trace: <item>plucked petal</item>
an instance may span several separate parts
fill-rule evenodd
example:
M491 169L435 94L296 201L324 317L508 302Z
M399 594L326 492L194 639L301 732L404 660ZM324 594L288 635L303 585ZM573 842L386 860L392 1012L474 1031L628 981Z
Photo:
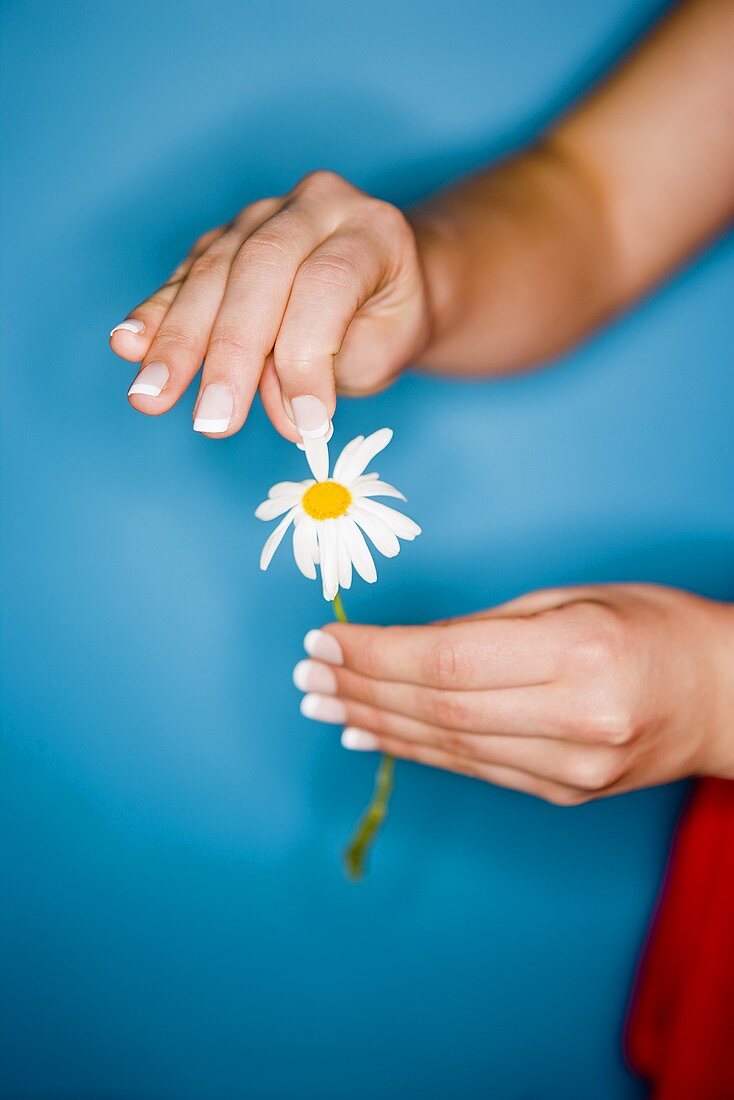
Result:
M394 433L388 428L383 428L366 437L355 451L348 458L340 472L340 480L348 484L363 473L370 461L389 444Z
M289 495L266 500L257 507L255 514L256 518L266 521L271 520L285 513L297 503L299 497L294 495Z
M309 466L317 481L322 481L328 479L329 465L329 458L328 445L325 439L322 437L318 439L304 439L304 447L305 453Z
M333 600L338 590L338 544L335 521L331 519L319 522L317 529L321 561L321 566L323 593L325 600Z
M342 537L342 523L338 521L337 526L338 568L338 580L340 588L347 589L351 588L352 578L352 561L345 543Z
M365 510L361 502L350 507L349 514L355 522L364 532L383 555L389 558L398 555L400 547L397 537L384 521Z
M347 462L364 440L364 436L359 435L345 445L335 463L333 476L336 481L343 480L342 475L342 471Z
M310 539L310 528L315 536L314 524L309 517L304 517L296 523L293 536L293 550L296 563L299 569L305 577L312 580L316 579L316 568L313 553L313 545L317 539Z
M371 499L360 499L359 506L385 523L394 534L407 541L411 541L421 533L421 528L410 518L392 508Z
M405 496L398 490L387 483L377 480L360 480L351 487L352 496L356 499L367 497L379 496L394 497L406 501Z
M263 571L267 569L277 548L294 518L296 513L296 508L294 507L286 514L277 526L271 533L264 544L261 554L260 563L260 567Z
M362 533L350 517L345 515L340 522L340 538L344 545L359 576L368 583L374 583L377 578L376 568L371 553Z

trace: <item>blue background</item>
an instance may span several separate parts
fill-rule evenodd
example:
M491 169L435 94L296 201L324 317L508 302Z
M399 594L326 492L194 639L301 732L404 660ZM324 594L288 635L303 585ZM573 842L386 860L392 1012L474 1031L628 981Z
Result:
M523 141L606 67L662 7L659 0L502 0L428 5L411 0L340 3L4 2L3 19L4 254L3 394L4 498L4 1096L61 1100L480 1098L639 1097L642 1088L625 1072L618 1045L627 991L684 790L680 785L566 810L450 775L401 764L392 811L370 880L356 888L340 877L340 850L371 787L374 760L341 751L336 730L304 722L290 678L306 630L324 621L325 605L283 551L265 576L256 567L265 529L251 514L273 479L304 476L302 458L256 413L238 438L216 443L191 432L190 399L158 422L133 413L124 398L132 371L107 350L107 331L169 272L195 236L254 198L289 188L306 169L325 165L401 203ZM335 443L389 423L398 433L379 470L405 488L426 535L381 569L381 584L349 593L354 618L413 622L479 608L540 585L629 578L668 581L724 598L734 597L734 383L722 319L730 317L734 248L725 241L635 312L553 370L512 381L461 385L411 375L376 400L340 403Z

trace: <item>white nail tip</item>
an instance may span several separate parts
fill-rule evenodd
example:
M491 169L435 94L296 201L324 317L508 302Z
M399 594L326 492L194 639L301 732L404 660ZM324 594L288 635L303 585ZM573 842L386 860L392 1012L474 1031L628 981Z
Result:
M134 334L141 334L144 330L145 326L142 321L124 321L113 328L110 333L111 338L117 331L125 331Z
M341 738L341 743L344 748L357 751L375 751L378 746L378 740L374 735L368 732L357 728L347 727L343 732Z
M304 692L309 691L309 682L310 678L308 674L309 673L310 663L304 660L297 663L293 671L293 682L296 688Z
M230 418L215 419L197 418L194 420L193 429L198 432L213 433L213 434L226 432L230 423Z
M334 432L333 424L330 420L329 425L329 429L326 435L324 440L326 443L330 442ZM306 450L305 444L303 442L295 443L299 450L304 451Z
M128 395L140 394L150 396L159 396L163 387L161 386L156 386L143 383L133 383L128 392Z
M315 659L329 664L342 665L344 660L342 650L336 638L324 631L318 630L309 630L304 639L304 647L308 655Z

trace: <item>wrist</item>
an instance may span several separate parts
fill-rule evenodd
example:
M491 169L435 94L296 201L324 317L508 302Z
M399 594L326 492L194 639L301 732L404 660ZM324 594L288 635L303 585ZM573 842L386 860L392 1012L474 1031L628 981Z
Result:
M721 778L734 779L734 604L716 604L718 626L715 651L715 704L713 710L713 728L711 732L709 748L702 773Z
M437 202L414 207L406 214L415 236L419 262L423 278L428 318L427 337L419 356L419 361L425 365L431 366L432 349L441 344L448 334L461 324L458 305L461 299L461 289L463 282L464 251L455 226Z

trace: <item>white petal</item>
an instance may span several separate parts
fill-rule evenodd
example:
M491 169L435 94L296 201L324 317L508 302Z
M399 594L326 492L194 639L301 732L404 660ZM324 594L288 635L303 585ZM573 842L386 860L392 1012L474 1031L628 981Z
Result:
M313 552L313 543L315 543L315 526L309 517L305 517L296 523L293 538L293 550L296 563L299 569L305 577L312 580L316 579L316 570ZM312 543L311 531L314 537Z
M344 545L358 574L369 583L374 583L377 578L376 568L371 553L362 533L349 516L345 516L340 519L339 528L340 539Z
M271 520L285 513L297 503L299 496L291 495L269 499L261 503L257 508L255 512L256 518L266 521Z
M352 562L346 545L342 537L342 523L337 521L338 570L339 587L345 589L350 589L352 581Z
M320 551L323 594L325 599L330 600L334 599L338 590L338 545L335 520L325 520L318 523L317 532Z
M347 462L364 440L364 436L359 435L345 445L335 463L333 476L335 480L342 480L342 470Z
M360 499L359 506L385 523L391 531L406 541L411 541L421 533L421 528L410 518L392 508L370 499Z
M385 556L390 558L396 556L399 552L400 547L397 537L383 521L362 508L361 501L359 505L355 504L350 507L349 514L370 539L378 550Z
M277 548L294 518L296 513L296 508L292 508L284 517L281 521L268 537L263 547L260 560L260 567L263 571L267 569Z
M405 496L398 490L394 487L384 482L377 480L363 481L359 478L358 482L352 485L351 490L352 495L356 499L367 497L379 496L394 497L404 501L406 500Z
M352 482L352 485L355 486L362 484L362 483L379 479L379 473L375 472L369 472L371 473L362 474Z
M313 479L307 479L300 482L286 481L278 483L272 486L268 493L268 497L271 499L293 494L298 499L308 487L313 484Z
M325 439L322 437L317 439L304 439L304 449L309 466L317 481L322 481L328 479L329 467L329 458L328 445Z
M383 428L366 437L353 454L349 456L340 473L340 478L347 484L363 473L370 461L389 444L394 433L388 428Z

